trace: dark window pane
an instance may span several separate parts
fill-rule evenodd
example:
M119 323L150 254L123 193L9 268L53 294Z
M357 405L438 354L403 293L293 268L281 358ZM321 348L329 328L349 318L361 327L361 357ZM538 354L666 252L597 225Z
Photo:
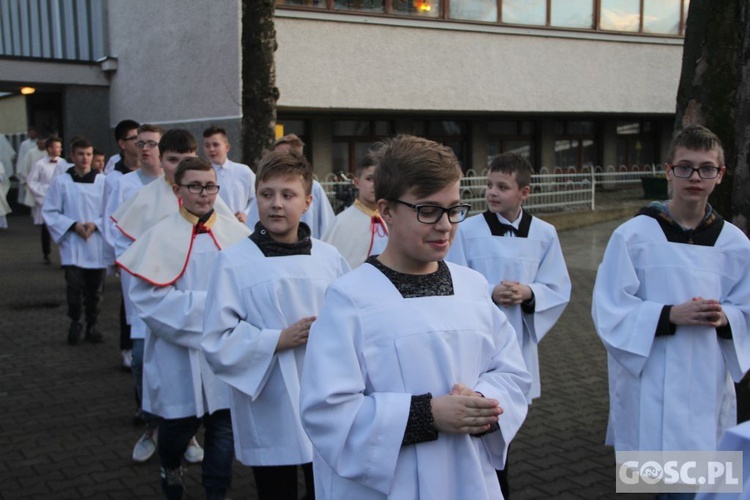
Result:
M356 142L355 145L355 156L352 168L355 169L358 164L366 157L370 148L371 144L370 142Z
M532 158L533 149L531 141L525 140L506 140L504 144L503 152L512 152L520 155L524 157L529 160Z
M332 171L337 172L341 171L348 172L349 170L349 147L348 143L340 142L334 142L332 145Z
M604 30L632 32L638 32L640 28L640 0L601 0L600 28Z
M620 137L617 141L617 145L616 162L617 165L628 165L628 139L624 137Z
M497 22L497 0L465 0L455 1L450 2L450 19L472 20L490 22Z
M680 22L680 0L644 0L643 27L643 31L647 33L670 34L676 35L679 34Z
M535 132L535 123L531 121L524 121L522 122L521 123L521 135L533 135Z
M564 122L559 121L554 123L554 134L559 136L560 135L564 135L565 133L565 122Z
M284 135L291 134L295 134L301 137L306 136L306 125L304 120L283 120L278 123L284 126Z
M426 136L426 122L422 121L415 121L413 124L413 133L414 135L422 137Z
M380 13L384 12L384 0L335 0L335 10L348 10Z
M308 7L327 8L326 0L277 0L277 6L281 6L285 5L290 6L303 6Z
M487 133L490 135L513 136L517 136L519 131L518 130L518 122L512 121L492 121L488 123Z
M392 134L392 127L390 121L379 120L374 122L374 133L376 136L383 137L388 136Z
M590 139L583 139L583 144L581 162L580 164L572 164L578 166L589 166L593 167L596 161L596 145L594 141Z
M567 133L574 135L581 135L594 134L595 127L593 122L589 121L571 121L567 123Z
M428 135L444 135L448 136L463 135L465 127L463 123L449 120L443 121L432 121L428 122Z
M577 140L555 140L555 165L560 167L577 166L578 164L578 150L579 144Z
M502 22L513 24L537 25L546 26L546 0L503 0L502 7Z
M589 29L593 28L593 0L551 0L551 5L550 26L577 28L585 28Z
M353 136L370 135L370 122L365 120L334 120L333 125L333 136Z
M440 0L392 0L394 14L402 14L420 16L425 17L436 18L440 16Z

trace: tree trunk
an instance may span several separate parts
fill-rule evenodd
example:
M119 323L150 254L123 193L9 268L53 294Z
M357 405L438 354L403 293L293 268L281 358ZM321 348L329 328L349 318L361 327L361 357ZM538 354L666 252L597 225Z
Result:
M689 124L703 124L719 136L724 145L727 170L722 184L717 187L710 199L712 206L728 220L734 223L747 234L747 225L750 203L750 180L748 174L748 163L750 159L750 43L750 8L747 0L691 0L687 20L682 70L677 99L676 131ZM741 382L735 385L737 396L737 422L750 421L750 377L746 376Z
M718 135L724 144L727 172L722 183L714 192L710 200L713 207L728 220L732 220L737 211L732 205L732 186L737 170L737 143L735 121L742 118L736 115L738 91L741 87L739 70L740 40L738 34L747 33L748 25L741 20L740 9L745 10L746 0L691 0L686 28L681 77L678 90L675 129L679 130L690 124L702 124Z
M265 152L273 142L276 119L276 103L280 93L275 86L275 70L274 53L277 47L275 37L274 18L275 0L242 0L242 129L243 161L254 169Z

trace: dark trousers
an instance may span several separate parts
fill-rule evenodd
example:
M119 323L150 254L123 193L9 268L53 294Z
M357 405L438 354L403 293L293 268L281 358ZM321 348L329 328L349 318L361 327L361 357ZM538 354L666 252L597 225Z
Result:
M228 408L204 415L202 418L192 417L173 419L162 419L159 425L158 450L162 468L172 470L178 468L181 464L182 457L191 439L196 434L202 422L204 428L204 458L202 464L202 484L209 496L218 492L225 493L231 485L233 458L234 460L234 441L231 420L231 415Z
M285 466L253 466L252 468L259 500L297 500L297 465L287 465ZM312 462L301 465L305 477L306 491L305 500L315 500Z
M106 269L87 269L74 266L64 266L65 273L68 309L68 315L71 321L79 322L84 311L87 325L92 326L96 324L100 312L103 295L103 291Z
M41 224L41 237L42 249L44 257L48 257L51 252L51 236L49 232L48 228L46 224Z
M125 298L121 299L121 304L119 317L120 331L120 350L132 350L133 346L132 341L130 337L131 331L131 326L127 323L124 299Z

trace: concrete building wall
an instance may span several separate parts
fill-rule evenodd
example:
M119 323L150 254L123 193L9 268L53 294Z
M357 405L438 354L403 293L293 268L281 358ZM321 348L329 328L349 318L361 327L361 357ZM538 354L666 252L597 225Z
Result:
M164 0L157 2L147 0L109 1L110 53L118 59L118 71L113 75L111 83L111 127L124 118L131 118L140 122L175 123L203 122L210 123L240 116L240 14L238 1L204 1Z
M276 21L278 48L276 55L277 83L281 94L279 105L281 109L397 110L576 113L673 113L681 62L682 39L564 32L462 25L424 21L407 21L329 14L316 16L278 9Z
M109 89L105 87L81 86L67 85L64 89L62 98L63 125L65 132L65 138L68 142L75 136L82 136L86 138L93 144L95 148L103 151L108 155L116 152L116 146L109 126ZM67 144L63 144L67 155L69 153Z

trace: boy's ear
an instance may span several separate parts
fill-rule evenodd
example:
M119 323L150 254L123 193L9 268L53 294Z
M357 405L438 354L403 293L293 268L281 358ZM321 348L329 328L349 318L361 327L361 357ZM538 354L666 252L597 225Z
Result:
M171 186L174 194L179 198L180 197L178 193L179 193L179 190L180 186L176 184L172 184Z
M531 189L529 185L525 186L521 189L521 197L522 201L526 201L527 200L531 193Z
M305 209L304 207L303 213L307 212L311 204L313 199L313 196L314 195L310 194L306 196L305 203Z
M384 199L377 200L377 205L378 211L381 217L386 223L390 223L392 216L392 211L390 203Z
M723 176L726 170L726 168L725 166L721 166L719 172L716 182L716 185L721 184L722 178L723 180Z

